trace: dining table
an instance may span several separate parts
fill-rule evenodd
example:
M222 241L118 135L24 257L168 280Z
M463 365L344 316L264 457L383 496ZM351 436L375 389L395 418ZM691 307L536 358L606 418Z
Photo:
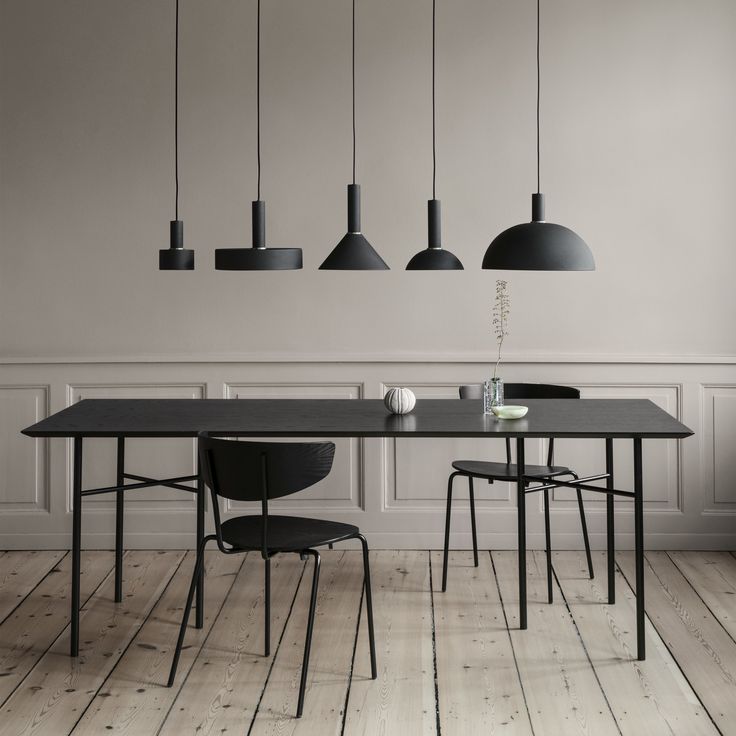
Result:
M410 414L389 414L381 399L84 399L22 430L23 435L39 438L65 438L72 442L72 579L70 656L79 655L80 568L83 500L93 495L115 494L115 601L122 601L125 494L158 485L196 495L196 529L197 545L205 533L205 488L200 472L167 478L153 478L129 472L125 460L125 443L127 438L155 438L196 437L202 433L220 437L257 438L509 438L515 441L518 549L519 627L527 629L526 548L526 494L553 487L572 488L606 494L608 603L615 603L614 498L633 498L637 643L637 659L645 659L644 526L643 440L682 439L694 434L689 428L648 399L527 399L528 413L521 419L500 419L483 411L482 401L453 399L419 399ZM605 442L605 471L579 479L541 481L525 474L525 441L539 438L576 438L599 439ZM86 438L114 438L117 444L116 483L112 486L84 489L82 473L83 445ZM615 488L613 442L630 440L633 454L633 488ZM203 627L203 576L197 586L195 626Z

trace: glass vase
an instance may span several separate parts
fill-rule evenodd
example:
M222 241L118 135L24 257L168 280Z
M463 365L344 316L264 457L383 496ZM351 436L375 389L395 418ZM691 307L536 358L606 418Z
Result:
M504 406L504 386L503 379L495 377L484 382L483 387L483 408L485 414L492 414L492 406Z

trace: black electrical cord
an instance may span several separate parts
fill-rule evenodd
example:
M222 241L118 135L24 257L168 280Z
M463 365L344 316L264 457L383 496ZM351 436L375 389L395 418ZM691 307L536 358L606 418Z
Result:
M175 220L179 221L179 171L178 148L178 97L179 75L179 65L178 61L179 53L179 0L176 0L175 7L176 16L175 19L175 60L174 99L175 103L174 118L174 127L175 139L174 143L175 165Z
M257 107L257 197L259 202L261 198L261 158L260 111L260 39L261 17L261 0L257 0Z
M432 198L436 200L436 117L435 94L435 59L436 53L435 49L436 43L436 0L433 0L432 5L432 144L433 166L432 193Z
M355 184L355 0L353 0L353 184Z
M537 98L536 121L537 153L537 193L541 193L540 158L540 94L541 88L540 75L541 77L540 68L540 0L537 0L537 33L536 52L537 74Z

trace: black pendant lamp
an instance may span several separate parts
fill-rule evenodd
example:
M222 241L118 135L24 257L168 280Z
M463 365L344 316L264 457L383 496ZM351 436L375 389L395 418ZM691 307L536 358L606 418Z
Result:
M265 201L261 201L261 157L260 134L260 40L261 0L257 0L257 98L256 102L257 122L257 200L252 202L252 247L228 248L215 249L215 269L220 270L294 270L302 268L302 250L298 248L267 248L265 233Z
M544 196L540 190L540 0L537 0L537 39L536 50L537 72L537 118L536 122L537 144L537 192L532 195L532 221L514 226L502 232L492 241L485 254L482 264L482 269L562 271L595 271L594 258L588 246L576 233L562 225L546 222L544 208Z
M407 265L406 270L463 270L463 266L459 259L450 252L442 248L441 241L441 202L436 198L436 121L435 98L435 74L436 0L432 0L432 150L433 158L432 199L428 201L428 247L413 256Z
M174 135L175 143L174 147L175 159L175 220L170 222L170 248L159 250L159 270L194 270L194 251L184 249L183 242L183 221L179 220L179 185L178 162L178 61L179 39L179 0L175 0L175 63L174 86Z
M388 270L389 267L371 245L361 231L360 187L356 182L356 143L355 88L355 40L356 16L355 12L356 0L352 1L352 112L353 154L352 167L353 181L347 188L348 231L321 265L319 270Z

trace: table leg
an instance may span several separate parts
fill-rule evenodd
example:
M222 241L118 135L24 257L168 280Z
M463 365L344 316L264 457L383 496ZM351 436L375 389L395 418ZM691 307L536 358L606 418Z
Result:
M607 560L608 582L608 604L615 604L615 539L614 496L609 493L606 497L607 539ZM614 488L614 471L613 438L606 438L606 472L608 475L606 482L606 486L609 490Z
M642 468L642 438L634 438L634 486L635 528L636 606L637 628L637 658L641 661L646 658L645 647L645 604L644 581L644 547L643 524L643 491Z
M527 629L527 597L526 574L526 536L525 485L524 481L525 463L524 438L517 438L516 444L517 454L517 511L518 533L518 564L519 586L519 629Z
M196 537L197 549L199 549L204 537L205 515L205 488L201 473L201 468L198 464L197 495L196 508ZM204 565L201 565L197 582L196 601L196 608L195 627L201 629L204 625Z
M116 491L116 533L115 556L115 602L122 602L122 591L123 573L122 569L123 553L124 497L124 491ZM124 477L125 453L125 437L119 437L117 441L117 479L116 484L121 487L125 481Z
M73 496L72 500L73 508L72 553L72 576L71 609L70 615L71 627L70 655L75 658L79 653L79 618L80 596L80 577L81 567L80 552L81 544L82 480L82 437L75 437L73 441Z

